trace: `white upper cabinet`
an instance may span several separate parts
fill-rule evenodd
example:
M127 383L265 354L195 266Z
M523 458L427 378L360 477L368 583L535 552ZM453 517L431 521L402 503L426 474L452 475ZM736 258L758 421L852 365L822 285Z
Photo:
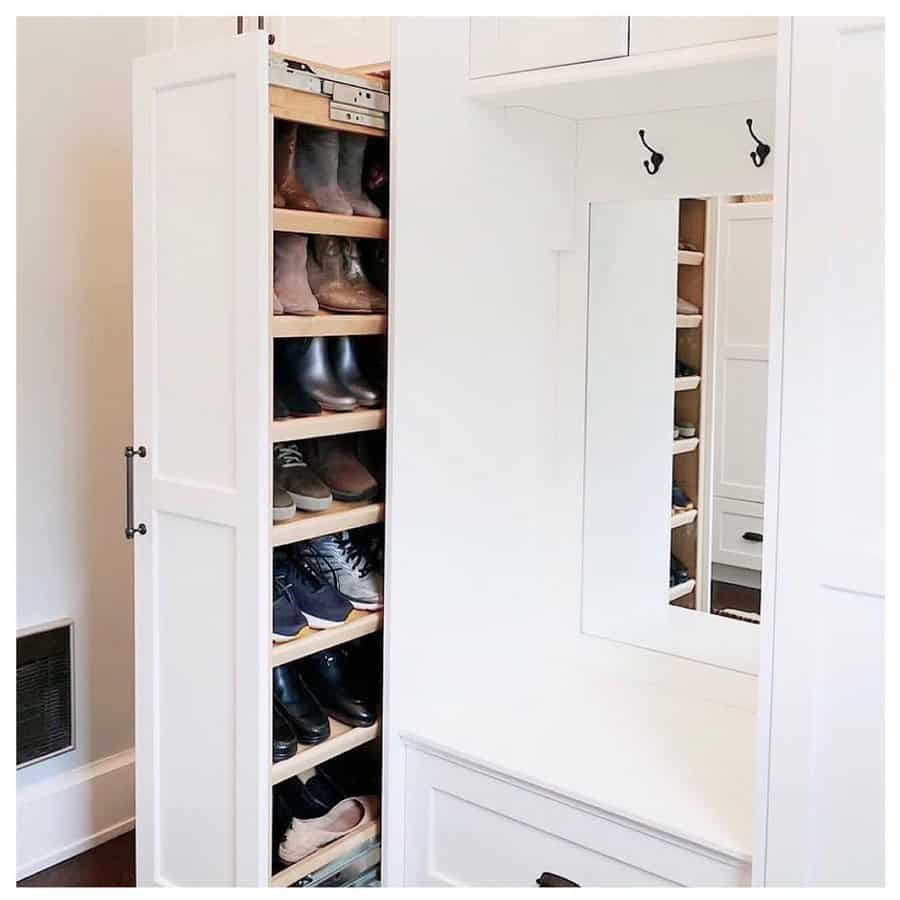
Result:
M777 33L777 17L715 17L693 16L659 17L632 16L630 20L630 55L659 51L698 46L707 44L773 35Z
M470 17L470 41L469 76L474 78L624 56L628 54L628 17Z

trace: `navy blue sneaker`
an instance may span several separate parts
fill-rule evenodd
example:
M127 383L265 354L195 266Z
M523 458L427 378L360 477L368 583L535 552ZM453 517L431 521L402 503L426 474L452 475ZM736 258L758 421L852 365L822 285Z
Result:
M285 573L290 586L295 608L304 616L311 628L324 629L335 627L344 623L353 609L351 602L326 581L320 577L304 559L291 555L285 559Z
M674 512L686 511L694 509L694 505L681 487L673 482L672 491L672 508Z
M285 572L285 567L276 561L273 583L273 616L272 637L274 642L284 642L295 638L308 623L305 617L296 605L289 579L289 572Z

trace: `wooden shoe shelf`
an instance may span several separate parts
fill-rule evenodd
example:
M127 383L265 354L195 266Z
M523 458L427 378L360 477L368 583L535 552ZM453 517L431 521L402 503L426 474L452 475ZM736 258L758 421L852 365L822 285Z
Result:
M291 519L271 526L270 543L273 548L304 541L315 537L384 522L386 505L380 502L344 502L336 500L322 512L299 512ZM388 328L388 314L341 314L321 310L313 316L272 315L270 321L271 348L278 339L320 336L385 336ZM387 420L386 408L358 408L348 413L325 412L312 416L273 420L270 426L271 443L386 430ZM353 611L345 623L333 629L304 629L293 641L271 643L270 661L272 669L380 631L385 618L382 611ZM387 240L389 232L388 219L274 208L271 214L271 232L289 232ZM270 783L274 785L380 737L380 722L368 728L351 728L332 719L330 739L318 745L300 748L293 757L271 765ZM329 99L270 85L270 125L277 119L387 139L384 131L329 119ZM270 877L270 887L288 887L379 836L380 824L376 822L357 829ZM372 84L383 88L387 82L372 78Z
M702 535L706 534L705 508L703 489L704 447L701 442L704 407L704 302L707 291L708 274L706 270L707 231L709 200L697 198L683 198L679 204L679 240L702 250L678 250L677 296L694 304L700 312L694 315L676 315L676 358L690 366L698 374L674 379L674 421L688 421L696 427L696 437L673 440L673 479L697 505L698 509L672 514L670 534L671 552L688 568L690 580L670 590L669 603L691 609L703 608L708 587L698 573L705 571L702 556Z

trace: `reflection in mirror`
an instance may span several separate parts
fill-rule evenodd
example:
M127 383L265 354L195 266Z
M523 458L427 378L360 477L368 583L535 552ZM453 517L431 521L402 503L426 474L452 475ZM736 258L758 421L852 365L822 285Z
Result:
M672 505L669 604L751 623L759 623L763 535L764 477L772 224L772 204L769 197L743 196L711 199L685 198L679 202L679 220L672 477Z

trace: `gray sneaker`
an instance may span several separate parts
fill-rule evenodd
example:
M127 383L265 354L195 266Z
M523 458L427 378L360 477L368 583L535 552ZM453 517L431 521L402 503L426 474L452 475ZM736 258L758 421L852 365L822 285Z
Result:
M366 610L380 609L383 605L383 576L376 572L368 555L350 539L347 531L310 540L301 545L300 551L303 557L322 579L333 585L337 591L347 598L355 609Z

